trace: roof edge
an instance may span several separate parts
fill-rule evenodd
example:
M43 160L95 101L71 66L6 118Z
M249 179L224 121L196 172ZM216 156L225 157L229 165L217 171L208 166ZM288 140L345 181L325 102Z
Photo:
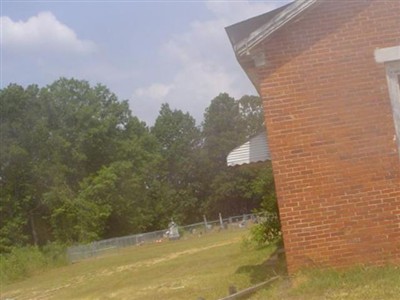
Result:
M237 56L242 56L246 54L263 40L300 14L321 0L297 0L287 7L281 12L274 16L270 21L251 33L248 37L239 42L235 45L233 45L234 50Z
M267 160L271 160L271 156L269 147L268 142L268 137L266 128L258 133L247 139L247 141L238 146L229 152L226 157L226 163L228 167L235 166L244 164L248 164L267 161Z

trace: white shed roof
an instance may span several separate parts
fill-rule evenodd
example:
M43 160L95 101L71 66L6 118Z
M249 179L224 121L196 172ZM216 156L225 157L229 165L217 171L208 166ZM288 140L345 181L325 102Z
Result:
M234 149L228 154L227 159L227 166L233 166L252 163L269 160L271 159L267 138L267 134L265 131L253 137L245 143L238 147Z

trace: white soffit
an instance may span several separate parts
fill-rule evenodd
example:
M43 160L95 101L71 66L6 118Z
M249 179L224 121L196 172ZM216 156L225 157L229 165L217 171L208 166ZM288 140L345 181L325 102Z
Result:
M265 131L248 140L247 142L238 147L234 149L228 154L227 159L227 166L233 166L245 164L254 163L262 161L271 160L271 157L267 140L267 134Z

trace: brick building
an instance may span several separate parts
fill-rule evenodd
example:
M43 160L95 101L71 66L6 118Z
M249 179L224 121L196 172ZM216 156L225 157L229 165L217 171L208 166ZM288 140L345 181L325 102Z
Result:
M308 266L332 266L341 267L357 264L372 264L377 265L400 262L400 79L400 1L365 0L360 1L308 0L298 0L266 14L232 25L226 29L239 63L255 86L263 100L268 139L276 185L280 215L289 273Z

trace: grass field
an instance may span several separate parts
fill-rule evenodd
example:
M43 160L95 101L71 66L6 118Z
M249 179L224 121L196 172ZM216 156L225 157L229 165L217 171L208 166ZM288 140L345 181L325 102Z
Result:
M227 295L229 286L233 285L239 290L250 286L266 279L272 275L271 270L263 267L263 263L275 249L271 247L257 250L243 248L243 236L248 231L239 229L206 234L200 237L184 238L178 241L149 244L116 250L109 253L105 256L54 269L22 281L1 287L2 299L153 299L196 299L200 297L207 299L216 299Z
M369 268L356 267L342 271L328 270L316 270L300 273L291 278L282 278L271 286L254 294L250 300L301 300L305 299L310 300L314 300L327 299L332 300L336 299L353 300L400 300L400 268L393 266L387 266L385 267L367 267Z
M183 238L178 241L149 244L116 250L102 257L91 259L63 267L55 268L25 280L7 285L1 287L1 299L153 299L190 299L197 300L200 296L207 300L215 300L228 295L228 286L233 285L239 290L246 288L274 276L276 271L280 272L281 268L274 269L265 263L275 250L274 246L257 249L243 247L243 236L247 234L248 230L226 230L228 231L210 233L199 237ZM299 273L292 277L284 276L270 286L252 295L249 299L253 300L276 299L274 300L333 299L367 300L372 299L400 299L400 267L389 266L382 268L355 268L344 271L318 270Z

